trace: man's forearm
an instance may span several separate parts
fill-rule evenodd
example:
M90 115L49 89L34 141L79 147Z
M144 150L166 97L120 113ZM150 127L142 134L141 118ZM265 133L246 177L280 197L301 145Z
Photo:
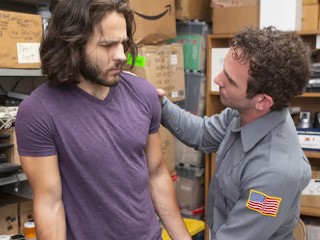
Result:
M36 229L37 236L37 240L66 240L66 225L65 214L63 205L62 201L52 206L46 205L35 199L34 202L34 209Z
M191 240L191 237L187 230L187 229L182 219L180 211L176 199L174 187L171 178L169 174L164 174L157 177L155 176L151 177L151 193L154 204L157 212L161 220L170 236L174 240Z

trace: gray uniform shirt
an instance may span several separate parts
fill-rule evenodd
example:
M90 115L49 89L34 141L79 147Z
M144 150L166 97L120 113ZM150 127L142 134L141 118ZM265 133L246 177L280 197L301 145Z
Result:
M179 108L164 97L162 111L162 124L166 127L179 139L186 144L206 153L216 152L216 169L209 188L209 195L207 201L206 220L211 230L211 240L252 240L256 239L263 240L271 240L278 239L285 240L294 239L292 232L298 220L300 213L300 194L311 179L311 169L298 140L295 126L287 109L271 112L242 127L240 125L240 118L237 111L227 108L220 114L202 118L191 114Z

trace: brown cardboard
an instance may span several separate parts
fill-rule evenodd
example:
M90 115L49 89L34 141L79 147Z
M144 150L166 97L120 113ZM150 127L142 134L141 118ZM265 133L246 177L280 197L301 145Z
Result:
M231 7L214 7L213 10L213 34L222 33L233 33L237 32L243 28L243 27L248 26L259 27L259 5L247 5L249 6Z
M208 22L211 22L212 10L210 7L211 1L212 0L200 0L196 1L192 0L175 0L176 18L176 19L185 21L186 20L196 20L196 19Z
M40 15L37 15L21 13L5 11L0 10L0 68L40 68L40 63L39 48L42 37L42 19Z
M259 4L259 0L212 0L212 7L235 7L244 6L253 5L257 5Z
M34 220L33 207L33 202L34 201L30 200L19 201L19 233L22 234L24 233L24 224L25 222Z
M16 204L17 218L16 216L17 228L14 233L16 234L18 233L23 234L24 230L24 224L25 222L33 220L33 202L32 200L6 193L0 193L0 207L9 205ZM1 222L0 225L1 227Z
M130 71L138 76L147 80L153 84L156 88L160 88L164 89L168 98L172 101L180 101L185 99L185 92L184 69L183 48L183 44L164 44L162 45L146 45L138 47L138 58L135 65L133 69Z
M174 145L174 138L170 131L161 125L160 128L159 132L162 144L162 150L164 159L168 170L171 175L175 173L175 164Z
M18 204L16 203L10 203L12 204L0 205L0 235L6 235L17 234L19 230L18 229Z
M314 195L301 195L300 199L301 203L300 205L304 207L320 208L320 196ZM320 170L313 170L312 173L312 179L316 179L320 180Z
M318 29L319 21L319 4L310 4L308 5L303 5L302 12L302 23L301 21L302 26L301 31L315 31Z
M175 10L174 0L147 0L149 1L141 0L130 0L130 5L134 11L134 15L136 24L136 31L134 35L134 39L137 44L153 44L161 42L176 37Z
M17 149L17 142L16 138L15 129L16 128L12 127L7 129L2 129L0 130L0 134L9 134L11 137L2 141L4 143L9 143L14 145L13 147L5 150L5 153L7 157L7 161L13 163L21 165L20 159L19 156Z
M319 2L319 0L302 0L302 4L304 5L309 4L318 4Z

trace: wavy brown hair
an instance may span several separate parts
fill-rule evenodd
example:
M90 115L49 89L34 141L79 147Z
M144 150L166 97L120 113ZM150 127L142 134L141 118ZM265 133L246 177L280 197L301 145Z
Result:
M71 85L79 83L80 58L87 42L93 31L95 26L100 24L106 13L111 12L116 12L124 15L126 22L128 40L124 46L125 52L130 52L134 60L137 53L137 48L133 40L133 34L135 30L135 25L133 12L128 5L128 0L63 0L55 6L54 11L40 48L40 54L42 66L42 74L47 77L50 82L56 85Z
M267 94L273 98L274 104L271 109L274 110L279 110L288 106L295 96L302 94L310 78L311 72L311 54L309 48L295 32L281 31L273 27L269 27L258 30L248 27L235 34L233 38L230 42L230 46L235 48L234 56L240 61L249 62L250 67L249 72L249 77L247 91L247 97L251 99L258 94ZM237 51L238 48L242 51Z

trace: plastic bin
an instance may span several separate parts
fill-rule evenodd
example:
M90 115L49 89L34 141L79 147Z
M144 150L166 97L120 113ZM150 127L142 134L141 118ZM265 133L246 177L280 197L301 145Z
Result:
M200 207L204 205L204 167L197 167L185 165L178 164L176 167L177 176L177 180L175 184L176 188L176 194L178 202L180 208L190 210Z
M203 159L204 154L200 151L197 151L190 147L186 145L180 141L176 138L174 140L174 144L175 160L176 164L182 164L194 166L198 166L199 167L204 165L204 157Z
M203 235L204 229L205 229L205 225L204 221L198 220L193 219L183 218L184 223L185 223L188 230L193 240L200 240ZM165 240L171 240L165 228L162 228L162 239Z
M206 82L206 76L204 73L196 72L185 71L185 83L186 93L185 102L185 106L184 106L186 110L196 115L203 116L205 112L205 104Z
M166 42L171 43L183 43L184 63L184 68L187 69L197 71L204 72L206 68L206 48L207 34L212 30L206 22L200 21L186 21L188 22L177 21L176 25L177 29L177 37Z

